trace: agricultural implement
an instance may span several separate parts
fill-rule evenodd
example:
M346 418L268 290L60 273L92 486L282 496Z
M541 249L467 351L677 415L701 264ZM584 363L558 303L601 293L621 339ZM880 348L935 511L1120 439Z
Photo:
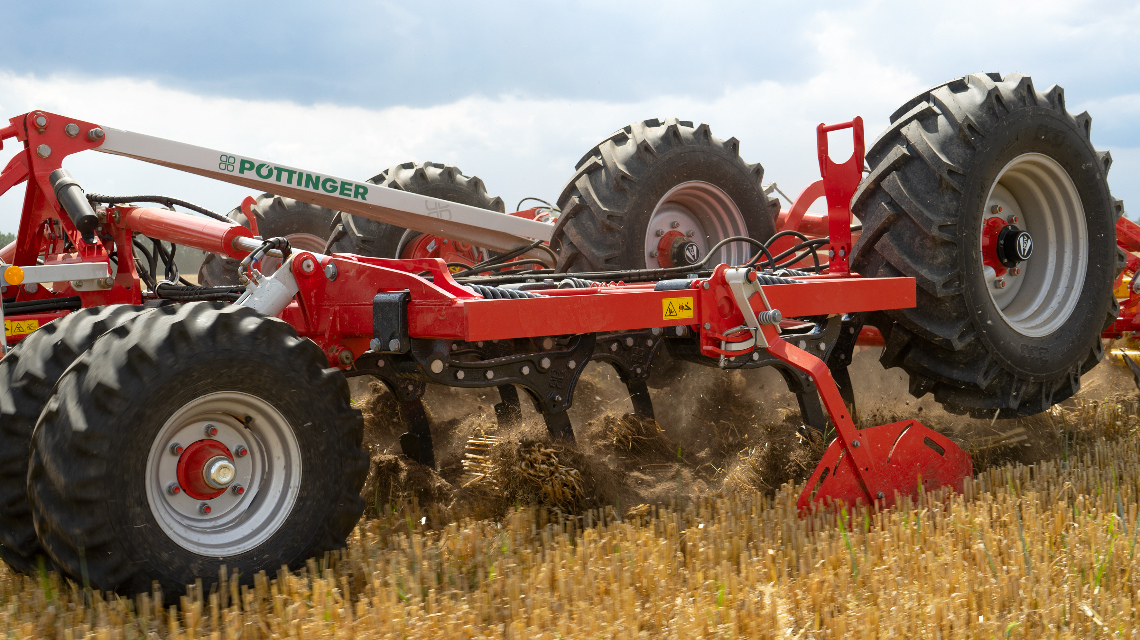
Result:
M124 131L39 110L13 118L0 136L24 144L0 175L0 193L27 181L17 241L3 251L5 351L0 367L0 555L17 570L32 571L40 558L103 589L145 591L156 578L169 593L225 564L247 576L341 546L364 508L358 494L367 468L360 413L350 406L346 376L375 376L397 396L407 428L400 445L411 459L435 467L431 428L421 400L428 383L499 390L496 417L506 425L521 419L520 388L533 402L554 439L575 439L566 411L587 362L609 362L627 387L635 414L653 417L648 381L655 362L667 357L731 370L775 366L796 394L805 426L836 434L798 501L803 510L835 502L887 505L926 486L962 488L972 461L953 441L913 420L858 430L852 417L855 399L847 368L857 341L882 343L884 364L906 369L914 395L932 394L950 410L996 417L1034 414L1076 393L1081 375L1102 358L1101 333L1132 331L1112 295L1124 258L1115 237L1138 237L1106 186L1109 157L1091 147L1088 115L1070 116L1057 86L1039 93L1028 77L981 74L950 81L915 97L891 117L891 125L865 154L862 119L817 128L820 177L784 212L762 183L763 169L740 160L738 144L684 120L644 121L617 131L584 156L557 203L507 214L480 181L443 164L406 162L364 182ZM87 195L61 161L85 150L116 154L268 192L223 217L168 197ZM180 278L174 258L179 245L209 252L197 285ZM838 164L828 154L829 135L852 135L854 154ZM807 212L822 197L827 215Z

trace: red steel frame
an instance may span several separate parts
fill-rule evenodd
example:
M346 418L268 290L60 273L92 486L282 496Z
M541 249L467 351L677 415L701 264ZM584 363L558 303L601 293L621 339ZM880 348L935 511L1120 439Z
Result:
M739 329L746 323L726 280L726 265L680 291L655 291L653 284L610 283L586 289L547 290L543 298L486 300L453 280L444 262L438 259L387 260L349 255L322 256L300 250L284 265L291 269L301 291L279 316L324 349L332 366L350 369L353 358L367 351L373 332L373 294L385 291L409 291L409 337L474 341L607 332L685 325L700 339L701 352L710 357L747 355L752 350L725 352L722 345L752 337ZM26 180L27 192L12 264L33 266L41 255L49 263L73 261L107 262L122 251L114 286L103 291L74 291L68 283L55 283L50 296L79 295L83 306L141 302L141 284L129 257L132 232L237 258L248 254L233 247L235 237L253 237L252 230L196 216L147 207L114 207L108 210L97 244L85 243L55 197L47 176L69 155L98 147L101 141L63 134L62 122L77 123L82 132L98 126L40 111L13 118L10 126L0 130L0 140L13 137L25 145L0 175L0 193ZM781 226L830 236L830 268L828 274L796 278L797 284L764 285L763 296L753 295L749 301L754 313L776 308L786 317L818 316L910 307L916 303L914 278L865 279L849 272L848 261L852 244L849 203L861 177L863 150L862 119L816 129L822 180L806 188L789 211L781 214ZM960 485L970 469L969 458L948 440L912 420L869 430L857 430L823 361L783 341L776 326L763 326L768 353L812 377L838 434L800 500L801 508L826 498L892 503L895 491L913 492L917 473L930 484ZM928 464L908 459L901 450L914 440L901 438L910 429L947 450L946 460ZM834 163L827 154L827 133L850 128L856 141L853 157L841 164ZM668 299L687 301L690 315L668 320L662 309ZM822 195L828 202L828 216L805 213L808 205ZM63 233L78 250L62 254ZM323 274L327 265L334 264L338 276L331 281ZM36 127L32 118L48 117L48 127ZM27 300L31 294L18 287L15 300ZM307 273L301 266L309 259L319 265ZM42 144L50 147L50 154L37 153ZM415 274L430 271L432 282Z

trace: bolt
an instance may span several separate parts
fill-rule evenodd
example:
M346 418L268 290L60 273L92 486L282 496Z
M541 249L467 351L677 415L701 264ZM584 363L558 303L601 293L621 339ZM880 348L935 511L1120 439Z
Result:
M818 344L818 348L821 352L826 351L827 346L826 344L822 342Z
M341 366L348 366L352 364L354 360L354 355L352 351L348 349L342 349L338 355L338 361Z
M392 338L389 342L388 346L390 351L399 351L402 345L401 340L397 338Z
M1003 278L999 278L994 280L994 287L1000 289L1005 288L1006 284L1006 283Z
M47 118L43 115L38 115L35 119L35 123L37 127L41 129L45 128L48 122Z
M433 373L437 374L441 373L444 367L444 364L441 359L436 359L431 362L430 368Z
M38 289L38 284L34 283L30 283L23 285L25 292L32 294L36 293Z
M1015 215L1012 215L1007 218L1007 221L1011 224L1015 224L1019 221L1019 217Z
M671 228L675 229L680 227L680 225L679 221L674 221L670 224Z
M248 450L245 446L239 445L234 451L235 457L242 458L248 455Z
M1003 210L1003 207L1001 205L993 204L990 209L991 214L996 215L1000 214Z
M377 338L373 338L370 342L369 347L370 345L370 350L374 351L378 351L382 346L381 341ZM454 344L453 347L454 349Z
M210 506L206 503L201 503L198 510L201 515L206 515L210 514L212 510Z
M835 251L833 250L829 250L828 253L829 258L834 258L835 256Z
M456 371L455 376L457 380L463 380L465 376L465 372L463 370L460 370Z
M212 424L207 424L205 427L205 433L207 437L213 437L218 434L218 430L216 426Z
M489 369L489 370L485 371L485 377L488 381L494 378L494 371Z
M625 339L625 343L627 347L632 347L634 343L634 339L631 337L626 337Z
M654 342L653 341L652 339L646 339L646 346L648 347L652 347Z
M166 490L168 494L173 495L177 495L181 493L181 489L179 485L175 482L171 482L166 486Z
M635 373L639 375L642 373L642 368L640 367L635 367Z
M663 334L664 330L662 327L653 327L651 330L651 334L654 336L658 336Z
M76 137L79 132L79 126L73 123L70 123L65 126L64 131L67 136L72 137Z
M330 262L324 268L324 273L326 277L329 281L335 281L337 277L337 269L334 263Z
M92 141L97 141L102 139L105 135L104 131L100 128L96 127L88 131L87 137Z
M665 234L664 230L660 229L659 229L655 231L655 236L660 237L664 235Z
M83 285L83 281L81 280L75 280L71 283L73 288L80 289Z
M568 368L572 370L576 368L577 364L574 360L569 360L567 364Z
M760 354L758 352L754 351L752 354L752 360L757 362L760 358Z
M613 343L611 343L610 348L611 352L615 352L619 349L617 341Z
M302 262L301 266L303 273L310 274L314 272L315 268L315 263L313 259L309 258L305 258Z
M1020 267L1014 267L1010 269L1010 274L1014 276L1016 276L1021 275L1022 271Z
M185 450L179 443L175 442L170 445L169 448L171 455L179 455Z
M543 370L549 369L551 365L551 361L548 357L543 357L539 363L539 368Z
M556 394L554 397L554 401L556 402L560 402L562 401L562 397L561 396Z
M705 330L710 330L711 328L711 323L707 322L703 324Z
M658 258L659 252L656 250L654 250L650 252L650 257L656 258L657 256Z
M245 494L245 489L242 485L236 484L232 486L231 491L235 494L239 496Z
M799 340L797 345L801 350L806 349L806 341L804 340Z
M690 238L695 236L695 232L694 230L690 230L686 232L686 237L690 237Z
M530 374L530 367L526 365L525 365L521 367L521 371L522 375L526 376Z
M709 284L707 281L702 284L703 289L709 289Z
M42 158L48 158L51 154L51 149L49 145L45 144L40 144L37 148L37 154Z
M884 499L885 497L884 493L882 491L878 491L880 492L877 492L876 497L879 499Z
M675 334L678 336L683 336L685 332L685 327L682 325L680 325L675 327Z
M852 443L853 447L857 448L860 446L860 442L858 440L854 440Z

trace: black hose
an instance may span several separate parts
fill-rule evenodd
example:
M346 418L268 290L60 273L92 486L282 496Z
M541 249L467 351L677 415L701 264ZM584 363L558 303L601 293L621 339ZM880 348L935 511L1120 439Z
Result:
M72 311L81 308L82 302L80 296L71 296L67 297L55 298L17 302L3 302L3 311L6 316L39 312L62 311Z
M175 205L183 207L222 222L234 224L234 221L230 220L224 216L188 202L175 198L165 196L153 195L125 196L109 196L98 194L87 194L86 198L90 201L105 204L124 204L144 202L162 204L172 209Z

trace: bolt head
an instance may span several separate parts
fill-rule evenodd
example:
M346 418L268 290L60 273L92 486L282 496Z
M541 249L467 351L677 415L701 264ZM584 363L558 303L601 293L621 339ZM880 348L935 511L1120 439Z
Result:
M35 125L41 129L47 126L48 121L46 117L42 114L36 116L35 121Z
M652 347L654 343L655 342L651 339L646 339L646 346L648 347Z
M1001 205L993 204L990 209L991 214L996 215L1000 214L1003 210L1003 207Z
M1022 271L1020 267L1014 267L1009 270L1011 275L1016 276L1021 275Z
M655 231L655 236L660 237L661 237L665 234L664 230L660 229L659 229Z
M236 484L231 487L231 491L236 495L242 495L245 493L245 489L241 484Z
M301 264L302 271L306 274L310 274L314 272L316 267L314 259L309 258L305 258Z
M542 345L544 350L549 350L553 349L554 343L553 338L547 337L543 339Z
M494 374L493 370L487 369L484 374L486 379L490 380L494 378Z
M574 360L569 360L567 364L568 368L572 370L576 368L577 364Z
M679 221L674 221L670 224L671 228L675 229L680 227L680 225Z
M239 445L234 451L235 456L239 458L245 457L248 453L248 449L244 446Z
M852 446L857 448L858 447L860 446L860 442L858 440L854 440L852 443Z
M215 489L222 489L228 486L235 479L236 473L236 469L230 459L224 456L217 456L207 462L203 470L203 478L207 485Z
M634 343L634 339L631 337L626 337L625 339L625 343L627 347L632 347Z
M430 365L430 369L433 373L437 374L441 373L444 368L444 364L441 359L434 359Z
M1000 278L998 278L993 283L994 287L1000 289L1005 288L1006 284L1005 280Z
M218 434L218 430L216 426L212 424L205 425L205 432L206 436L211 438L216 436Z
M610 348L611 352L616 352L618 349L618 344L619 343L615 342L610 344Z
M707 281L702 284L702 288L707 290L708 288L709 290L709 284Z
M211 513L212 509L209 504L205 503L201 503L198 510L201 515L207 515Z
M105 135L104 131L100 128L96 127L88 131L87 137L92 141L97 141L102 139Z
M42 158L48 158L51 154L51 149L49 145L45 144L39 144L36 149L37 154Z
M691 238L695 236L695 232L694 230L690 230L685 233L686 237L690 237Z
M324 274L329 281L335 281L338 275L336 267L334 263L330 262L324 268Z
M544 357L540 360L539 365L540 369L547 370L551 365L551 361L548 357Z
M531 371L529 366L525 365L521 367L521 374L525 376L529 375Z
M455 376L457 380L463 380L465 377L465 373L463 370L460 370L456 371Z
M654 257L654 258L658 257L659 253L657 250L654 250L650 252L650 257Z
M1015 223L1019 222L1019 217L1015 215L1012 215L1007 218L1008 223L1013 224L1017 224Z
M711 328L711 323L707 322L703 324L705 330L710 330Z
M759 352L754 351L751 356L753 361L757 361L761 358Z
M172 455L180 455L184 452L184 447L178 443L173 443L169 446L169 450Z
M388 346L390 351L399 351L402 345L401 340L397 338L392 338L389 342Z
M65 126L64 130L65 134L69 137L76 137L79 132L79 126L73 123L70 123Z
M348 366L352 364L354 360L354 355L352 351L348 349L342 349L338 355L338 361L341 366Z
M878 493L877 491L876 497L879 499L883 499L885 498L885 494L881 491L879 491Z
M373 351L378 351L382 345L380 340L374 337L370 342L370 349Z
M179 485L175 482L170 482L166 488L166 492L171 495L177 495L181 493L181 489Z

